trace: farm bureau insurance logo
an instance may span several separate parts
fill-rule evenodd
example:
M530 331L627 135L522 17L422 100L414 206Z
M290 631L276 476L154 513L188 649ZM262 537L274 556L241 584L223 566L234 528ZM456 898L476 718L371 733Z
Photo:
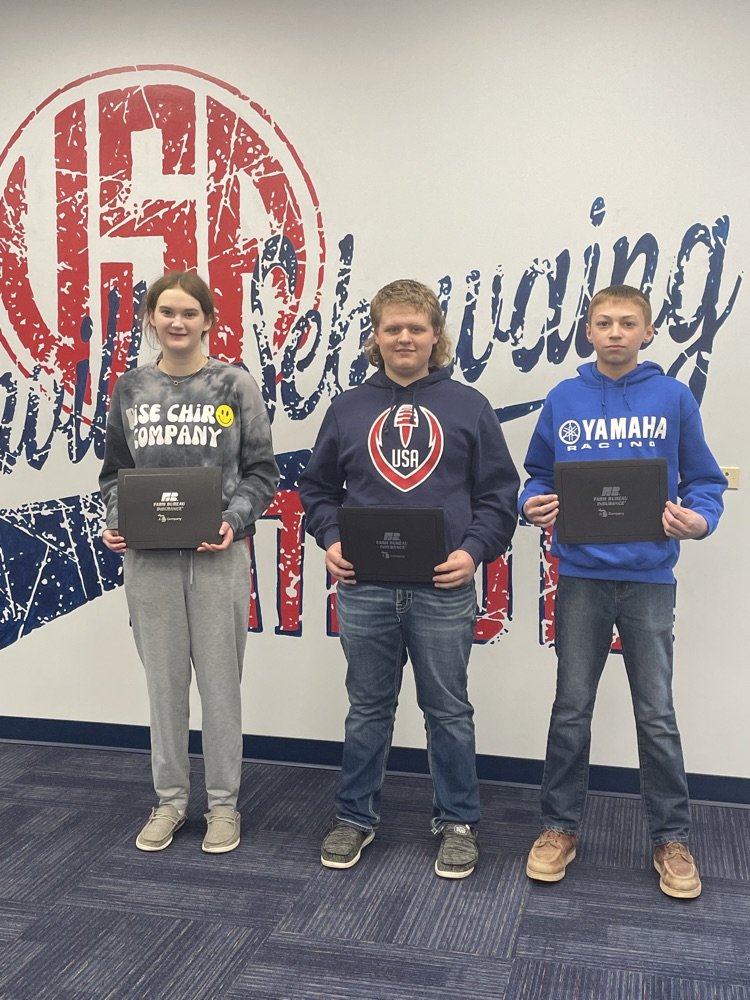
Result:
M0 343L17 370L56 406L55 421L63 410L102 433L107 402L115 377L134 364L140 344L135 315L146 284L167 269L198 269L215 291L219 322L211 336L210 353L230 362L242 361L251 340L257 347L262 378L269 377L295 319L318 306L325 262L325 241L317 194L297 152L265 110L230 85L193 70L170 66L116 68L84 77L55 92L27 116L0 155Z

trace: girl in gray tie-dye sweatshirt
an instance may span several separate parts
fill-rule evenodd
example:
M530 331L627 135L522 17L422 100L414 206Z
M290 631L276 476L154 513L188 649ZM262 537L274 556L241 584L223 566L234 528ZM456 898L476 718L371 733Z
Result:
M144 311L145 332L157 340L161 351L157 361L127 372L117 382L112 397L100 485L107 512L103 541L111 551L124 553L125 590L137 648L145 669L150 703L153 780L158 802L135 842L142 851L159 851L170 845L174 832L185 823L190 781L188 748L191 665L200 691L208 814L203 850L213 854L230 851L239 844L240 818L236 806L240 783L242 744L240 685L247 634L250 593L250 556L247 539L275 493L278 477L267 413L255 380L244 370L206 357L200 345L216 319L212 296L202 279L190 272L173 272L156 281L147 292ZM204 543L196 550L131 550L118 530L117 473L123 467L210 466L222 468L223 512L219 543Z
M106 451L99 485L107 507L106 521L109 528L118 527L117 474L119 469L129 467L220 466L222 470L223 519L232 527L235 541L255 533L255 520L264 512L273 497L278 477L266 410L254 379L243 369L208 358L202 368L178 384L156 364L149 364L122 374L114 389L108 422Z

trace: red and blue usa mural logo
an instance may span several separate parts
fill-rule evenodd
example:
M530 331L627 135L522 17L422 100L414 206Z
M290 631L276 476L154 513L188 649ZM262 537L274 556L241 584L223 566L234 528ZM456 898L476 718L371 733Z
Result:
M196 269L206 276L216 295L219 321L210 346L212 354L231 362L242 361L251 336L262 366L275 358L297 316L318 305L325 259L325 241L317 196L299 157L277 123L260 106L229 85L194 71L170 66L146 66L92 74L57 91L27 116L0 155L0 343L25 377L36 371L41 385L54 396L56 382L73 396L84 366L89 381L108 339L116 338L110 375L115 378L127 366L139 283L167 269ZM83 392L91 404L91 384Z
M426 481L437 466L443 453L444 441L443 429L435 415L426 408L403 404L394 413L389 409L380 414L371 427L368 437L369 454L376 469L389 484L404 493L409 492ZM393 431L390 443L386 442L388 428Z
M122 67L86 76L54 92L24 119L0 153L0 357L5 356L0 382L0 473L10 477L22 462L40 474L54 454L73 463L102 456L109 398L117 376L137 363L140 348L139 307L148 282L167 269L197 269L214 289L219 320L208 347L214 356L249 367L260 381L272 411L281 356L294 323L319 307L327 250L317 195L300 157L279 126L262 107L229 85L199 72L174 66ZM0 647L91 600L121 582L121 564L100 545L101 505L98 493L23 503L0 512ZM302 516L295 491L281 489L267 515L280 520L280 576L280 630L294 634L299 628L299 578ZM299 462L281 461L292 486ZM259 607L252 607L249 627L261 628ZM36 487L34 495L51 496L56 483Z

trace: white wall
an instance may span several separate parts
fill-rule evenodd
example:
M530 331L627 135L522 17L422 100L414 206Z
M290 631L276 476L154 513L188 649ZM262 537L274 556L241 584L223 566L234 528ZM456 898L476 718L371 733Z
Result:
M750 85L746 57L750 10L742 1L646 3L574 0L564 5L478 0L460 5L443 0L279 2L213 0L208 18L204 3L86 2L68 5L30 1L4 13L4 102L0 110L1 186L19 148L28 155L32 283L45 316L55 318L54 219L40 189L52 153L50 95L76 80L120 66L165 64L216 77L264 107L294 146L317 191L328 249L321 312L328 318L335 296L338 240L350 233L355 239L349 306L397 276L413 276L432 284L449 274L455 283L448 327L458 334L465 275L475 268L483 275L475 332L479 353L489 337L490 280L502 265L506 326L520 274L532 263L570 250L571 272L561 328L570 328L582 282L584 250L595 240L601 246L600 285L610 281L614 241L652 233L660 248L652 299L661 302L684 235L693 224L731 217L718 298L720 311L750 259L748 108ZM750 468L746 419L750 285L745 281L714 343L702 408L707 434L720 463L742 467L742 490L726 496L727 511L718 533L705 543L687 543L680 563L675 688L689 771L750 777L746 716L750 689L744 648L746 513ZM147 724L145 686L130 637L124 595L119 588L47 624L0 651L0 715ZM325 635L323 560L311 544L305 552L303 636L275 636L275 524L261 524L256 552L265 631L249 638L244 699L246 733L340 740L345 709L342 657L336 640ZM554 681L554 655L537 643L538 537L535 529L519 529L513 551L514 615L506 635L474 652L470 676L481 753L542 758ZM3 508L95 490L99 462L92 453L75 465L59 441L39 471L20 460L1 483ZM634 733L622 664L613 657L599 693L592 758L597 764L635 765ZM508 346L499 343L477 385L497 407L539 398L581 361L571 352L558 367L543 360L528 374L514 368ZM273 429L277 453L311 446L322 414L321 407L307 420L294 423L278 411ZM140 277L155 278L160 266L160 243L122 240L119 248ZM698 306L706 286L707 256L698 248L685 264L685 315ZM407 682L395 742L422 747L423 727ZM528 309L522 344L531 346L548 315L541 282ZM513 455L521 466L534 416L504 425ZM648 356L668 367L681 351L664 327ZM607 203L606 219L595 229L588 211L598 195ZM0 372L19 373L0 340ZM18 140L11 137L35 107L41 111ZM12 340L8 309L0 310L0 332ZM253 369L257 355L248 340L244 357Z

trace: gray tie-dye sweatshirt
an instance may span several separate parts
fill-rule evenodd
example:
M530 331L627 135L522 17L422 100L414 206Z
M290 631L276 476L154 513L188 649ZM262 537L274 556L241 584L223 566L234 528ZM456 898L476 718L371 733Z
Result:
M267 414L257 383L247 371L210 358L202 370L177 385L153 363L126 372L117 381L112 397L106 432L106 447L99 483L106 509L106 523L108 528L118 528L117 481L119 468L217 466L222 467L223 519L232 527L235 539L254 534L254 524L271 502L279 479Z

